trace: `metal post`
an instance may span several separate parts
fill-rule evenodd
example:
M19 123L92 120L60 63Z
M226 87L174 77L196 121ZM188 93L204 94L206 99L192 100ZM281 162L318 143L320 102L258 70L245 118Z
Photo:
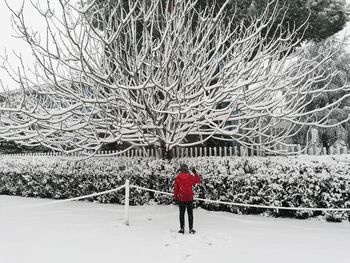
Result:
M125 225L129 226L129 203L130 187L130 183L129 179L126 179L125 184L125 198L124 215L124 221Z

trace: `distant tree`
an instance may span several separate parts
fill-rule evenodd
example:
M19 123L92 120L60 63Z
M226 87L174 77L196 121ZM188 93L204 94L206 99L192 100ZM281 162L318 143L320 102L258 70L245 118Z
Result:
M278 16L274 21L275 27L279 27L281 23L286 30L293 31L301 26L301 30L298 31L296 41L303 40L319 41L324 40L342 30L348 20L346 4L346 0L277 0L273 2L281 11ZM260 15L265 11L266 7L271 0L230 0L225 9L225 15L224 23L230 23L231 18L236 25L238 25L243 22L248 24L255 17ZM195 7L198 12L201 12L208 8L213 8L218 13L220 9L228 0L198 0ZM96 0L94 5L105 10L104 16L109 16L115 5L122 5L127 9L129 0L118 1L100 0ZM162 5L167 6L169 11L173 10L178 0L162 0ZM269 31L269 37L277 37L273 31ZM144 0L145 3L150 2L150 0ZM196 23L196 18L192 22ZM87 1L92 3L92 0Z
M15 142L16 141L6 141L2 139L0 139L0 154L12 154L25 153L44 152L48 152L49 150L48 148L40 146L25 146Z
M315 95L312 94L308 95L308 102L305 106L305 110L309 112L323 107L336 101L340 98L349 95L349 91L342 88L348 81L350 77L350 55L346 50L346 46L334 37L318 43L310 44L305 50L306 56L317 61L321 61L324 59L323 52L326 50L333 50L335 53L334 57L321 65L318 70L328 77L332 76L331 78L313 83L311 90L312 89L318 90L326 86L330 87L335 91L331 93L326 92ZM349 144L350 142L350 121L342 122L350 113L350 98L348 97L341 101L340 101L336 109L332 111L325 111L321 112L317 111L312 117L316 120L327 118L327 123L332 124L341 122L341 125L326 128L318 127L313 127L318 129L320 141L323 147L329 148L336 140L343 140ZM307 141L309 136L307 134L309 127L305 127L298 136L298 142L305 144Z
M194 0L177 0L171 9L161 0L110 1L100 7L95 0L77 8L71 1L59 0L63 17L58 17L47 2L47 9L37 9L47 22L47 39L40 37L28 28L23 10L12 11L17 31L31 48L37 63L35 78L30 78L24 69L19 68L12 72L10 65L4 64L24 91L16 102L7 101L0 109L0 136L5 139L43 145L52 149L69 152L77 151L98 150L108 143L123 143L132 147L153 145L161 148L164 156L171 157L171 150L177 146L191 146L201 144L212 138L223 140L234 140L246 146L260 146L268 152L304 125L329 126L326 119L315 120L307 117L323 111L331 112L347 95L340 97L333 102L310 112L305 110L309 93L315 96L339 90L331 85L315 86L314 83L331 81L332 76L325 76L325 70L320 67L334 55L331 50L323 50L322 59L307 57L302 49L297 49L299 30L285 30L284 21L280 20L282 9L273 1L269 2L264 12L251 18L249 24L243 23L227 22L225 14L229 2L224 3L218 12L211 6L199 13ZM285 123L284 129L276 133L273 128L280 122ZM344 91L350 87L343 85Z
M295 28L301 27L304 29L297 32L298 39L315 41L317 42L328 38L343 29L348 19L346 5L346 0L279 0L274 2L282 11L274 22L276 27L281 23L286 30L295 31ZM267 5L271 1L267 0L230 0L228 6L225 16L227 22L234 15L235 23L239 24L244 21L249 22L250 18L263 13ZM202 10L214 4L217 10L227 1L223 0L218 0L214 1L210 0L199 0L198 3L199 9ZM273 31L269 32L270 36L274 38ZM304 21L308 21L307 25Z
M7 141L0 139L0 154L10 154L19 153L23 152L23 147L21 147L21 145L14 143L16 142L11 141Z

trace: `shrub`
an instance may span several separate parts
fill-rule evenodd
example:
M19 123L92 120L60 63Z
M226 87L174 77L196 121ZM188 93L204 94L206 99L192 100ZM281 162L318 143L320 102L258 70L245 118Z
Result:
M213 200L270 206L335 208L350 207L350 169L348 163L339 163L329 157L312 157L320 159L313 160L304 156L294 157L240 158L236 157L208 158L189 158L186 162L191 166L195 166L202 177L202 183L195 187L195 192L199 197ZM170 161L149 159L107 158L96 158L80 161L69 160L56 157L4 157L0 161L0 194L59 199L64 199L112 189L124 184L126 178L130 179L131 183L135 185L167 192L172 192L173 180L180 162L185 160L174 159ZM283 216L299 218L307 218L322 214L316 211L267 209L232 206L198 201L194 204L208 210L223 211L228 211L241 214L258 214L263 213L275 216ZM131 187L130 205L142 205L148 203L151 198L160 204L170 204L172 200L171 196L158 195ZM88 199L91 201L124 204L124 190ZM323 214L326 221L338 222L347 217L346 213L333 212Z

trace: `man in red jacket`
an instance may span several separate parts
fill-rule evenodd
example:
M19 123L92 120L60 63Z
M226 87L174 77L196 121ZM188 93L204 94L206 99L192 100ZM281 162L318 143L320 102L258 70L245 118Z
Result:
M179 233L184 234L185 219L184 218L185 212L187 208L187 210L189 225L189 233L193 234L196 232L193 228L193 194L192 185L200 183L200 178L193 167L192 169L192 173L190 173L187 164L181 164L180 167L179 172L175 179L174 184L174 194L173 192L174 199L178 202L179 206L179 210L180 228Z

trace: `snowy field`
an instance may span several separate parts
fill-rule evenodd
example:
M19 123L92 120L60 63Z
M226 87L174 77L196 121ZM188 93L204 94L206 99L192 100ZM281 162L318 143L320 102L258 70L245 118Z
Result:
M148 206L130 207L131 227L123 226L123 206L118 205L81 202L74 202L51 205L41 205L49 201L47 200L6 196L0 196L0 263L64 263L131 262L153 263L160 262L196 262L201 263L212 262L279 263L328 262L346 263L350 262L349 246L350 242L350 222L326 223L317 219L303 220L236 215L231 213L211 212L195 208L195 228L198 232L194 235L187 234L183 235L177 234L178 224L178 211L176 206Z

